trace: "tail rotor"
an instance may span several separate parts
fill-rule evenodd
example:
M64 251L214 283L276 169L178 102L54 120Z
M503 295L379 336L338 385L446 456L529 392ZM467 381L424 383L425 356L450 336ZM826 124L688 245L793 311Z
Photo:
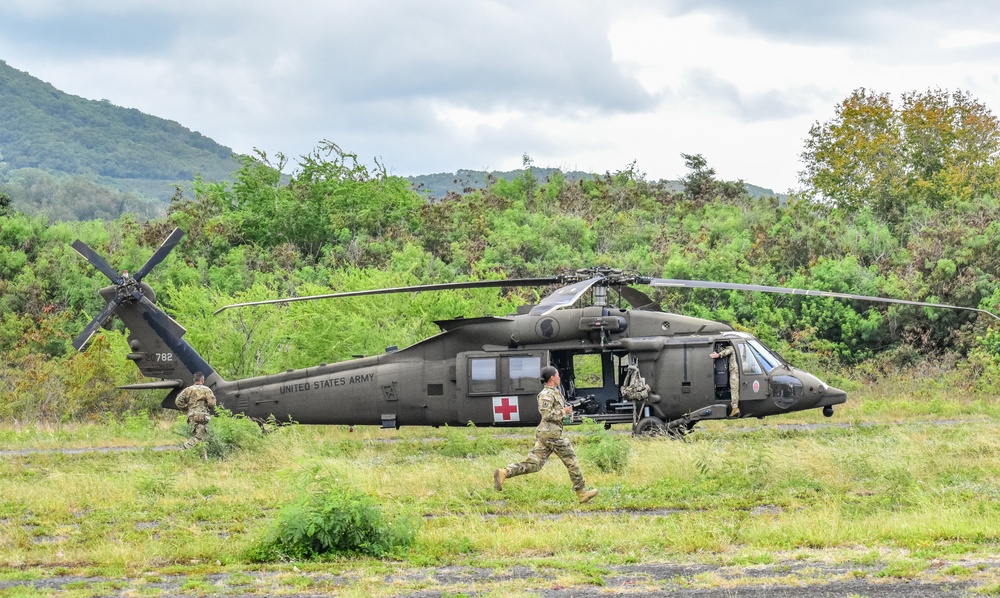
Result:
M71 246L79 254L107 277L111 281L112 286L102 290L101 294L108 299L108 303L74 340L72 344L77 351L82 350L96 331L108 320L118 307L124 303L135 303L143 313L148 313L150 308L159 310L146 294L156 297L148 286L142 283L143 278L170 253L184 235L184 230L176 228L147 261L132 277L127 270L120 274L92 249L80 240L74 241ZM164 319L158 317L157 322L163 328L162 333L180 338L186 330L171 318Z

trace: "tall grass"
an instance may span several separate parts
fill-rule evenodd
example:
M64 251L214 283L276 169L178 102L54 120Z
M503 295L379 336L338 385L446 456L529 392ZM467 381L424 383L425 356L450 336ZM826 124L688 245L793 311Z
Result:
M558 562L577 569L647 561L762 562L803 551L846 562L871 552L901 554L919 564L955 555L995 555L1000 534L1000 424L986 414L962 413L963 422L942 425L895 419L894 409L881 424L787 427L784 421L813 422L812 417L701 425L685 442L662 440L633 441L620 432L608 437L630 447L625 468L600 468L584 429L569 429L589 481L603 490L591 504L578 505L564 467L553 462L534 475L511 480L499 494L492 487L492 470L520 458L531 444L530 431L457 428L453 430L285 427L263 437L257 446L222 460L203 460L192 451L141 451L63 455L59 453L6 454L0 458L0 568L80 566L132 573L193 563L247 566L248 549L267 537L284 510L302 500L301 480L315 471L337 472L328 482L366 499L390 517L416 512L425 518L410 546L392 557L414 564L465 564L494 567ZM35 442L47 446L73 446L89 438L99 443L177 444L161 421L134 415L108 426L0 430L0 450ZM864 400L843 409L848 423L867 407ZM356 565L378 569L378 560L361 559Z

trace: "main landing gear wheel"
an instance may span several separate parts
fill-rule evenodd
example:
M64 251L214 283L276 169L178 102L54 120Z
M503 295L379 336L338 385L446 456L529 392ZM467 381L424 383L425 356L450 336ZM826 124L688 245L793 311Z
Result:
M651 416L640 419L635 425L633 429L633 435L637 437L663 437L667 435L667 427L663 421L656 417Z

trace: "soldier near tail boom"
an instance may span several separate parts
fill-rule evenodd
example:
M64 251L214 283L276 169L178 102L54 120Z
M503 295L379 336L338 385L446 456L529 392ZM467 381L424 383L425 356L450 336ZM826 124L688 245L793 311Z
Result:
M191 428L191 437L184 444L184 448L189 448L207 439L207 427L216 404L216 398L211 389L204 385L204 373L196 372L193 378L193 384L181 392L177 397L175 403L178 408L187 411L187 421Z
M544 386L538 396L538 406L542 419L536 429L535 443L525 460L494 471L494 485L497 491L501 491L505 479L521 475L538 472L552 453L556 454L566 466L574 488L580 502L585 503L597 495L598 489L587 490L584 478L570 441L563 436L564 418L572 413L572 407L568 406L559 388L560 376L557 369L551 365L541 369L541 380Z

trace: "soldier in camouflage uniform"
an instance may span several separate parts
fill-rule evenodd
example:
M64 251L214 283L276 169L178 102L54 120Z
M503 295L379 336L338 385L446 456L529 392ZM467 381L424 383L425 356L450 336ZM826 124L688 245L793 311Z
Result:
M535 442L525 461L508 466L494 471L494 485L497 491L502 491L502 485L505 479L521 475L538 472L553 452L563 461L567 468L579 501L584 504L598 494L598 489L586 490L584 478L574 451L568 439L562 436L564 417L572 413L572 407L567 405L563 396L559 389L560 377L557 369L551 365L541 370L541 381L545 384L538 396L538 406L542 419L536 429Z
M200 372L195 372L193 379L193 384L181 392L175 401L176 406L180 409L187 411L187 419L192 431L192 437L183 444L184 448L189 448L207 439L207 427L212 412L216 405L216 398L211 390L204 385L204 375Z
M740 417L740 411L738 406L740 378L738 366L734 346L730 343L727 347L716 352L711 353L710 357L714 359L728 357L728 362L729 378L731 398L731 408L730 417Z

